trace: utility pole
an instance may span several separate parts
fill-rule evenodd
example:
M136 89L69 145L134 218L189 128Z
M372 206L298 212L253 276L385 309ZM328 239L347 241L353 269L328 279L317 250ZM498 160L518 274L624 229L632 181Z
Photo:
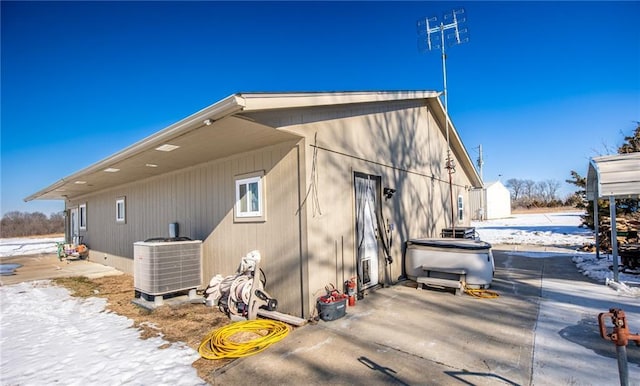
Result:
M443 84L443 91L445 119L445 127L447 148L445 161L445 165L449 178L449 182L451 214L451 227L455 229L455 212L453 194L452 174L455 173L455 163L451 155L451 151L449 133L448 96L447 87L446 62L446 53L445 46L461 44L468 41L466 29L460 29L459 26L466 21L462 16L464 13L464 9L458 9L445 14L439 24L437 17L426 18L418 20L418 41L419 47L429 51L440 48L442 60ZM446 34L444 33L450 29L452 33Z
M478 157L477 164L479 168L479 172L480 178L483 182L483 165L484 163L483 158L482 145L481 143L478 147L479 151L479 155Z

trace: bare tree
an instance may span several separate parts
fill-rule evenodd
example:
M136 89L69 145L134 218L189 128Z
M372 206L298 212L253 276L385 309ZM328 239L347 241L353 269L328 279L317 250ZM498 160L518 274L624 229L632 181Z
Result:
M5 214L0 221L0 237L17 237L58 233L64 232L64 216L60 213L52 214L49 219L45 214L38 212L28 213L26 212L13 211Z
M512 197L513 201L517 201L520 199L523 189L523 180L513 178L508 180L507 180L505 184L507 188L511 189Z
M539 181L519 179L510 179L506 182L506 186L512 191L512 203L517 207L526 207L535 206L546 207L557 206L562 204L556 196L561 185L560 181L552 180L547 180Z
M537 201L541 202L545 202L547 199L547 182L545 181L537 181L539 182L535 182L535 184L533 188L533 193L531 197L530 198Z
M547 187L548 199L549 201L556 200L558 199L557 195L559 188L560 190L561 182L557 180L546 180Z

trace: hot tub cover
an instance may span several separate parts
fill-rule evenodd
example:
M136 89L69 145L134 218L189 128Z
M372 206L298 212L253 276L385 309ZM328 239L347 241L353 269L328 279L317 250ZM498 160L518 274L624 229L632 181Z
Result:
M470 250L479 250L490 249L491 245L486 242L478 240L462 239L452 239L447 238L443 239L411 239L407 241L407 246L414 245L430 247L449 248L454 248Z

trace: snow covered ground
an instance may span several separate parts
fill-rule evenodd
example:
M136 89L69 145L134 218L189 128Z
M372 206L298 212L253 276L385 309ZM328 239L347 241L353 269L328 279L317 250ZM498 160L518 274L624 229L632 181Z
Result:
M184 344L169 344L160 338L139 339L139 331L132 328L133 321L105 310L106 299L98 298L79 299L71 297L66 289L51 286L49 282L35 281L0 288L0 302L2 306L2 318L0 324L1 370L0 385L48 385L58 383L68 385L119 385L123 384L140 385L194 385L205 384L191 365L200 356L197 352Z
M195 350L181 343L169 343L160 338L141 340L137 329L132 328L133 320L105 311L106 299L100 298L83 299L72 297L66 289L53 286L49 281L34 281L19 284L0 287L0 380L0 385L48 385L58 383L69 385L194 385L205 384L191 365L200 356ZM56 241L63 241L58 238L13 238L0 240L0 256L33 255L56 252Z
M520 214L507 218L472 223L481 239L495 245L510 245L515 250L522 250L510 253L532 258L558 256L569 254L580 271L586 276L604 283L609 279L613 279L613 274L610 268L612 264L612 256L600 253L600 259L596 259L596 254L576 250L583 245L595 243L594 234L592 230L580 226L582 213L578 212L560 213ZM619 272L619 282L638 283L640 279L640 275ZM552 249L555 252L543 251L527 251L527 245L550 247L561 247Z
M30 255L44 253L57 253L57 246L56 242L63 242L64 237L56 237L54 238L10 238L0 239L0 257L8 257L22 255Z
M586 243L594 242L594 235L592 230L580 227L581 223L581 213L574 212L554 213L520 214L504 219L487 220L480 222L472 222L483 240L493 244L520 244L554 246L581 246Z
M0 303L2 307L0 326L0 384L18 384L41 385L59 383L70 385L80 384L189 385L204 384L190 364L199 357L197 352L183 344L169 344L160 338L139 340L139 332L131 327L133 321L105 310L105 299L96 298L82 299L71 297L66 289L52 286L47 280L0 287ZM508 219L494 220L473 223L482 239L493 244L510 244L514 250L510 253L533 258L549 257L563 252L530 252L522 244L541 246L564 246L584 274L602 281L611 276L609 256L597 261L595 254L576 252L575 248L593 241L593 233L580 227L580 213L556 213L552 214L518 215ZM1 239L0 244L0 256L6 257L24 254L55 253L55 242L61 239ZM620 281L638 281L638 275L620 274Z

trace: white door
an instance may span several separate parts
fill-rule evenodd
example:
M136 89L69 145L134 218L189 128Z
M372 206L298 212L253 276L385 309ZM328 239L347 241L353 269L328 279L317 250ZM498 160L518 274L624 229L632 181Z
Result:
M358 278L362 290L377 285L379 281L378 273L379 269L378 227L376 213L377 185L375 177L356 174L355 179L356 211L357 257Z
M78 217L79 213L78 208L73 208L71 209L70 210L70 217L69 222L70 228L70 240L72 244L78 245L79 243L79 224Z

